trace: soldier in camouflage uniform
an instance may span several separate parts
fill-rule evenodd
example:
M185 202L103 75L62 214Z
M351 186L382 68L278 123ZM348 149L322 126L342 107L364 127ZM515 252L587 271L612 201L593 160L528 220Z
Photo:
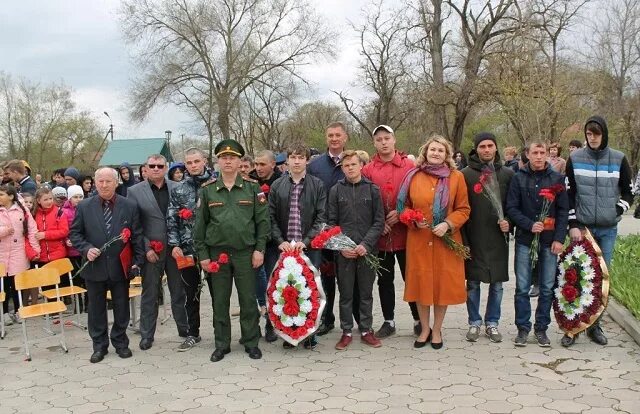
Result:
M177 184L170 193L169 206L167 214L168 248L174 258L178 261L185 256L192 256L196 264L198 263L192 237L192 233L195 220L195 213L198 189L213 177L206 165L206 158L203 152L196 148L191 148L185 152L185 162L188 173L183 181ZM180 352L189 350L197 343L201 341L199 330L200 326L200 305L199 298L200 294L201 274L199 267L195 265L181 269L181 278L184 285L186 296L186 301L185 305L189 329L185 334L185 341L176 349ZM187 211L191 212L192 218L185 218L189 215ZM211 289L210 280L207 281Z
M213 294L215 349L211 357L212 362L220 361L230 352L231 332L229 305L233 282L235 282L240 307L241 341L251 359L259 359L263 356L258 346L260 334L258 322L259 314L256 304L256 269L263 265L265 246L270 233L270 221L266 196L261 190L256 181L244 178L239 174L240 160L244 153L242 146L234 140L223 140L216 146L215 151L220 167L220 176L217 180L213 179L201 188L199 195L194 232L194 241L197 254L203 269L208 270L213 261L217 261L222 253L228 254L228 263L219 263L219 268L211 276Z

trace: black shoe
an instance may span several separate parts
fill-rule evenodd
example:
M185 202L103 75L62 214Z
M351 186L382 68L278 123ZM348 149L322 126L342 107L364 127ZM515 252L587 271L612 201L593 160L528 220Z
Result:
M132 357L132 351L127 347L123 348L116 349L116 353L117 353L119 357L124 359Z
M434 350L438 350L442 348L444 343L443 339L440 340L442 341L438 343L432 342L431 341L431 346ZM431 333L430 331L430 335L431 337Z
M385 321L382 325L380 329L375 333L375 336L380 339L383 339L395 334L396 330L395 326L392 326L389 322Z
M211 363L212 362L217 362L223 359L225 354L231 353L230 352L230 348L223 348L225 349L216 348L212 354L210 358Z
M142 339L139 344L139 348L144 351L145 350L147 350L151 348L153 343L153 339Z
M330 332L335 328L334 324L330 324L326 325L324 323L320 325L320 326L316 332L316 335L321 336L325 335Z
M261 359L262 357L262 353L260 349L256 346L257 347L245 348L245 352L247 352L248 353L250 358L253 359Z
M306 339L303 344L303 348L311 350L315 349L318 344L318 342L315 335L312 335L312 336Z
M278 338L277 334L276 334L272 325L270 321L267 321L266 325L265 326L265 341L269 343L275 342Z
M602 329L598 323L594 324L591 328L587 329L587 334L590 339L597 344L602 345L602 346L607 345L608 341Z
M285 340L284 342L283 340L283 348L286 349L291 349L295 348L295 345L294 345L290 343Z
M578 337L577 333L575 336L571 337L565 334L561 339L561 345L564 347L568 347L572 346L575 342L577 337Z
M422 328L421 323L419 322L416 324L414 324L413 331L415 336L419 336L421 334Z
M100 351L96 351L91 355L90 360L91 363L96 363L101 362L108 353L108 350L102 350Z
M424 342L421 342L417 340L414 343L414 348L423 348L427 343L431 342L432 336L432 332L430 332L427 338Z

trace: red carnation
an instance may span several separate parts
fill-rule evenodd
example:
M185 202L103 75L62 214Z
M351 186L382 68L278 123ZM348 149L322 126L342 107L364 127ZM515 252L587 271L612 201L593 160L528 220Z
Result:
M576 270L572 268L572 269L567 270L565 274L565 279L569 284L573 285L577 282L578 278L578 276Z
M551 186L549 189L552 193L557 194L565 190L565 186L563 184L559 184L559 183Z
M214 261L209 264L208 269L207 269L209 273L216 273L220 270L220 266L218 262Z
M229 262L229 258L227 254L226 253L222 253L219 255L218 262L221 264L226 264Z
M125 244L128 242L131 237L131 230L128 228L123 228L120 234L120 237Z
M151 240L149 244L151 249L157 254L160 254L164 248L164 246L162 242L157 240Z
M573 286L568 284L566 284L562 289L561 293L566 300L571 303L572 302L577 298L578 293L577 289Z
M329 238L340 234L342 231L340 226L334 226L334 227L330 229L328 233L330 236Z
M299 294L296 288L295 288L291 286L287 286L283 289L282 296L286 302L291 302L295 301L297 304L297 301Z
M476 183L473 187L473 191L477 194L478 194L482 193L483 189L482 184L480 183Z
M190 209L184 208L183 208L179 210L178 214L181 219L186 220L190 219L193 217L193 213Z
M270 190L270 186L266 184L263 184L260 188L262 192L266 194L269 193Z
M283 312L287 315L293 317L297 316L299 312L299 306L297 302L286 302L283 308Z

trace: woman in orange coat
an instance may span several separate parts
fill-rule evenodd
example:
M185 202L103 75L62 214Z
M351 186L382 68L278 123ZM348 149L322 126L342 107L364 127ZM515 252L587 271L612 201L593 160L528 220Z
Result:
M442 334L442 326L448 305L462 304L466 302L464 260L445 244L442 238L448 231L455 241L462 243L460 228L468 220L470 212L465 181L462 173L458 171L452 158L452 145L442 136L432 136L420 149L415 169L407 173L398 197L398 211L402 211L405 205L424 214L425 220L409 226L407 241L406 275L404 300L408 302L416 302L422 328L421 332L413 346L417 348L424 347L429 341L434 349L440 349L443 343ZM434 320L432 328L430 324L430 306L434 307Z

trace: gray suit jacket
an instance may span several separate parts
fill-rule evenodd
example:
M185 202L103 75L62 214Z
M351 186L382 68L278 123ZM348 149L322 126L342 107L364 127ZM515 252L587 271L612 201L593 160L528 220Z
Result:
M132 200L137 204L142 225L144 237L145 251L151 250L149 244L150 240L156 240L161 241L166 249L167 243L166 212L161 211L151 189L151 184L147 181L143 181L129 188L127 192L127 198ZM170 180L165 180L165 185L168 186L168 195L177 183Z

